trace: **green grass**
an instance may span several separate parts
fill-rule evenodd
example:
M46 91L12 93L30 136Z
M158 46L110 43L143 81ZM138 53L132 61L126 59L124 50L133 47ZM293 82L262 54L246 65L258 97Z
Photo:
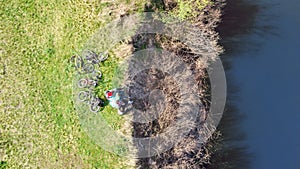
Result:
M176 8L172 11L169 13L172 15L179 18L180 19L185 20L183 19L188 19L192 17L195 17L200 13L196 11L200 11L203 9L208 5L210 5L214 2L211 2L211 0L192 0L194 1L186 0L177 0L177 4L178 4Z
M88 0L84 1L80 0L71 1L59 0L1 0L0 5L0 37L1 41L0 48L0 160L0 168L120 168L126 168L126 160L113 154L106 152L92 142L90 138L82 131L72 100L72 83L74 76L74 72L68 61L70 56L79 52L87 40L97 29L113 19L118 13L118 8L107 10L112 6L121 5L127 7L130 13L143 10L144 4L143 0L133 2L125 1L117 1L113 3ZM111 87L109 83L112 77L112 71L115 67L117 60L110 58L104 65L104 78L99 89L100 93ZM114 128L119 128L123 120L115 114L114 110L108 107L104 111L104 116ZM112 11L112 15L108 14Z

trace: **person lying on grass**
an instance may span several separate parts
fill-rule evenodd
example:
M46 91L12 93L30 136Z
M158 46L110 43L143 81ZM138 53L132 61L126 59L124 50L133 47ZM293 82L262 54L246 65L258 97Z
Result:
M128 105L128 104L132 104L132 102L129 97L126 96L124 90L117 88L118 89L114 89L106 91L105 94L106 99L108 100L110 105L114 108L116 108L118 109L118 113L119 115L123 115L125 112L125 110Z

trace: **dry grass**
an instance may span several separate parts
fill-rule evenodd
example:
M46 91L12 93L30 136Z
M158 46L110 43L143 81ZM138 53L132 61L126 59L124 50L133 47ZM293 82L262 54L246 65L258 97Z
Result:
M175 39L157 34L154 38L153 35L144 37L138 36L133 41L133 45L140 49L150 44L149 42L153 41L165 50L174 53L182 59L187 64L193 72L194 77L197 82L198 88L198 95L201 96L201 101L203 106L199 107L200 116L196 119L197 123L193 124L187 124L183 123L182 127L193 128L187 136L168 151L149 158L139 160L138 165L141 168L183 168L196 169L205 168L210 162L212 142L205 144L199 143L199 138L205 136L205 126L201 123L205 121L210 107L210 83L206 69L209 61L214 60L217 55L222 52L222 48L218 44L219 37L215 29L220 19L221 13L221 9L223 5L223 1L216 1L215 3L211 3L211 1L202 1L206 4L202 6L191 6L190 2L184 4L185 1L179 1L175 2L169 0L164 2L170 13L183 19L186 19L192 22L194 26L198 27L201 32L211 43L216 55L210 55L205 58L205 53L198 52L197 47L191 48ZM176 103L178 92L178 88L172 84L172 79L164 78L163 82L159 82L160 89L164 91L168 98L167 107L160 117L156 120L148 124L133 123L134 127L133 135L137 137L149 137L165 131L174 121L176 115ZM196 36L192 37L187 37L191 41L197 42ZM219 132L216 132L213 137L212 140L219 137ZM141 82L147 87L147 80ZM195 44L203 45L201 42ZM184 8L192 8L187 10ZM182 3L183 5L177 4ZM173 135L171 134L169 138Z

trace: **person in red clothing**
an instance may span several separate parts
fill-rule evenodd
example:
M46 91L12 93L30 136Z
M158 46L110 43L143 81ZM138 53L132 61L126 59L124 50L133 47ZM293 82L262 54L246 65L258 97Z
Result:
M105 96L109 103L113 108L117 108L118 110L118 114L123 115L124 113L124 111L123 111L127 105L126 103L131 104L132 104L132 101L130 101L129 97L125 97L125 92L121 89L113 89L105 92Z

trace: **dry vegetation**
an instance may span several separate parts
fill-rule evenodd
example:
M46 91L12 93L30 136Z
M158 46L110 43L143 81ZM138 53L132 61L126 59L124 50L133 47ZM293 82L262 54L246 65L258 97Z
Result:
M214 60L214 58L201 57L193 52L193 49L191 49L181 42L165 36L159 35L138 35L134 38L132 43L136 50L144 49L142 47L151 47L151 45L155 44L168 51L174 53L182 59L190 67L197 82L198 88L198 95L201 96L201 101L203 106L199 107L200 117L196 120L197 122L188 135L171 149L166 152L150 158L140 159L138 163L138 168L184 168L195 169L206 168L210 162L210 157L213 144L219 138L220 133L216 132L210 142L206 144L199 143L199 138L204 135L201 135L203 124L209 111L210 103L210 85L208 75L205 69L208 65L208 60ZM133 137L147 137L154 136L164 131L169 125L175 121L177 113L175 113L178 106L178 87L176 87L176 81L165 74L156 70L148 70L142 74L146 74L151 75L151 77L161 77L154 79L136 79L136 83L142 81L144 87L153 88L158 88L163 91L167 96L167 109L162 113L158 119L148 124L133 123L134 128ZM191 8L192 14L184 14L184 19L187 19L200 29L201 29L204 36L212 42L214 48L217 53L222 53L222 48L218 44L219 37L215 29L220 20L221 13L221 9L224 5L224 1L216 1L207 3L207 5L199 7L185 6L183 7L179 5L184 1L172 1L168 0L163 3L168 12L181 18L183 13L179 10L187 10L183 8ZM152 10L157 10L157 6L152 4ZM150 100L144 100L140 103L147 102ZM191 1L186 5L192 5ZM156 83L152 81L159 81ZM156 84L154 87L152 83Z

